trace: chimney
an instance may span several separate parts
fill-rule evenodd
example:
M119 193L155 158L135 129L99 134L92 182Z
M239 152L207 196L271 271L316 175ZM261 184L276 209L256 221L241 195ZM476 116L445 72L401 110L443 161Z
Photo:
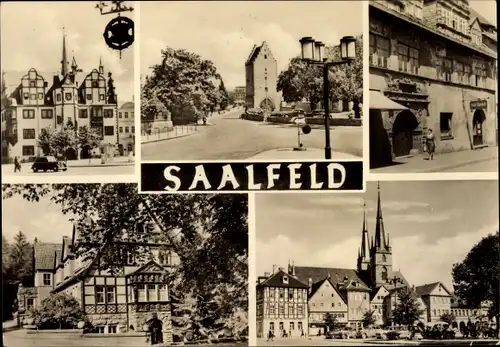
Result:
M37 237L36 238L35 236L34 243L37 243L38 242Z
M277 273L276 272L276 267L277 267L274 263L273 266L273 274Z
M269 272L265 272L264 275L264 277L269 278L271 274Z

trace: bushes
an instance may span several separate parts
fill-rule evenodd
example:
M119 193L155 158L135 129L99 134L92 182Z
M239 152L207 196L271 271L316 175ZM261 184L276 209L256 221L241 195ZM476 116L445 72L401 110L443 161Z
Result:
M263 121L264 119L264 111L261 109L257 108L253 108L245 111L245 113L240 117L243 119L255 121Z
M39 329L72 329L77 327L78 322L85 321L85 315L78 301L71 296L63 293L52 295L42 301L42 305L39 309L35 309L32 313L34 321L34 325Z

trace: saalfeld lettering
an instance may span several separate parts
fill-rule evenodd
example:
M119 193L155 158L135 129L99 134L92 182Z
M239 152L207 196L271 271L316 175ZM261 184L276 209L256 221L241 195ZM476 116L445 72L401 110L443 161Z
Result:
M267 190L302 190L341 189L362 190L362 162L317 162L315 163L220 163L192 164L186 163L163 166L165 164L142 164L151 166L160 165L163 172L162 179L164 183L163 190L168 191L244 191ZM146 187L145 191L154 191L163 188L158 188L158 183L150 182L147 172L143 171L142 185ZM344 187L347 181L347 174L353 172L353 176L347 184L348 188ZM150 170L155 170L160 167L154 168Z

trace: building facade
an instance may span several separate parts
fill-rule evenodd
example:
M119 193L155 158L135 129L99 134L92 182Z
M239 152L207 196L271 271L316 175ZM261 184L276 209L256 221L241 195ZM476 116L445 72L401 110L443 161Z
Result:
M324 335L328 330L326 316L329 314L335 317L335 326L359 329L363 326L363 318L368 311L372 311L376 326L394 326L393 312L400 301L402 292L407 290L422 311L419 321L425 324L440 321L443 314L452 313L457 317L457 322L475 322L482 319L487 319L487 303L476 309L466 309L455 300L452 304L454 296L441 282L437 282L420 286L412 286L400 271L393 269L392 248L388 234L385 230L380 193L380 188L378 192L377 210L374 235L370 237L364 215L361 236L361 242L358 252L357 265L355 269L315 267L289 265L288 272L281 269L273 274L266 273L259 281L257 288L257 321L259 337L263 337L270 328L270 322L275 322L278 317L268 317L266 293L270 286L278 288L284 286L279 280L286 277L287 285L296 288L307 288L307 316L300 320L301 324L307 328L306 335ZM272 298L279 294L271 294Z
M482 20L470 9L467 0L422 0L410 1L392 0L388 1L370 1L369 10L370 22L369 53L370 75L370 89L381 93L390 99L406 107L404 111L383 110L371 113L374 120L370 122L370 135L375 142L388 144L384 148L392 158L423 153L425 137L429 129L434 133L437 153L474 149L497 144L496 87L497 74L496 61L496 28L492 25L481 25ZM490 43L495 39L495 46Z
M151 241L138 244L127 244L124 250L125 265L112 269L101 266L99 254L91 260L84 260L73 253L78 237L78 228L75 224L71 237L64 237L60 244L38 242L35 238L34 247L34 288L20 287L18 293L19 315L29 317L31 309L40 307L43 300L52 294L65 293L75 298L81 305L95 333L110 334L131 331L143 331L143 327L154 311L163 323L164 338L166 342L172 341L171 304L166 277L170 268L178 263L178 259L169 246L156 242L153 234ZM150 258L144 261L137 261L134 256L125 250L133 247L140 247L150 252Z
M118 141L118 135L116 129L117 98L111 71L106 75L101 61L97 68L86 74L80 69L74 56L70 67L66 52L65 37L63 43L61 70L50 82L38 73L36 69L32 68L22 78L18 86L10 93L5 116L6 139L8 144L7 157L18 157L25 161L35 156L43 155L42 150L37 145L37 139L43 128L49 127L56 130L71 126L77 132L84 126L95 131L101 135L101 145L102 151L111 148L116 149ZM88 158L91 154L92 149L88 146L67 148L66 153L61 153L69 159Z
M125 102L118 110L118 115L117 119L118 125L118 149L121 155L127 155L130 153L135 153L135 130L134 107L134 102Z
M271 111L280 110L281 97L277 90L277 83L278 73L277 62L266 41L259 46L254 46L245 64L246 78L246 99L245 108L259 108Z
M271 275L266 273L264 277L259 277L257 287L256 301L257 307L257 333L258 337L267 337L270 331L277 337L288 336L301 336L307 332L308 322L307 300L308 294L308 286L289 274L281 268Z
M236 86L234 90L234 101L236 105L245 105L246 99L246 87L244 86Z

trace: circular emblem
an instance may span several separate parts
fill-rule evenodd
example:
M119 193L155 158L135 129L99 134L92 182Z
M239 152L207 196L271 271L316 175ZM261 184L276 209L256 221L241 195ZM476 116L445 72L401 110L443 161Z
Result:
M134 22L129 18L120 16L111 20L107 25L104 32L103 36L106 43L110 48L117 50L122 50L128 48L134 41Z
M306 125L302 127L302 132L305 134L309 134L311 131L311 127L308 125Z

